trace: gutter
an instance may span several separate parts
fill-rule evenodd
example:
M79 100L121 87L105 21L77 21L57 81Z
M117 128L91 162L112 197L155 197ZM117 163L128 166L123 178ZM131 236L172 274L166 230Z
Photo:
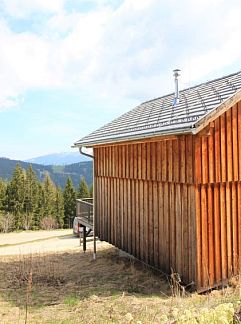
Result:
M94 153L93 155L83 152L83 146L80 146L79 149L80 154L84 155L85 156L89 157L93 159L93 185L92 183L93 189L93 241L94 247L93 256L93 260L96 260L96 240L95 219L95 184L94 186L95 180L95 172Z

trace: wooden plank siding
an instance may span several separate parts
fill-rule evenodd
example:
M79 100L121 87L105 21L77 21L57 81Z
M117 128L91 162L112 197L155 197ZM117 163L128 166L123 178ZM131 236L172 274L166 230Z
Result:
M232 275L237 275L241 269L240 265L241 253L240 245L241 237L241 225L240 221L241 207L240 197L241 179L241 103L239 102L218 118L203 131L195 137L195 173L194 177L196 186L196 223L197 227L196 231L197 249L197 277L198 287L200 290L219 285L226 282Z
M195 251L196 250L193 229L195 225L195 196L194 173L194 158L195 140L194 136L183 136L165 141L139 143L124 145L99 147L94 149L95 158L96 198L96 211L98 220L96 232L100 238L134 255L139 259L168 273L172 270L182 274L182 280L187 283L194 281L196 260Z
M187 284L194 282L197 289L201 291L224 283L230 276L238 274L241 268L241 103L239 102L214 121L202 131L196 135L185 135L148 141L131 143L119 143L115 145L98 146L94 147L95 163L95 183L97 223L97 234L101 240L105 240L135 256L139 259L162 270L166 273L170 273L171 268L180 274L183 281Z

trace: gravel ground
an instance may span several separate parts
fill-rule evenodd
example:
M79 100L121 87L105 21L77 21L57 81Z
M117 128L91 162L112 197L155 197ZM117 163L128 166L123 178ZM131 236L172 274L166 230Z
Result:
M62 230L60 231L46 231L24 232L18 233L0 234L0 256L26 254L56 252L68 250L81 250L82 252L82 247L80 247L80 242L78 238L72 234L72 230ZM87 237L87 250L93 250L93 244L92 237ZM97 241L97 246L109 245L108 244ZM36 242L35 240L41 240Z

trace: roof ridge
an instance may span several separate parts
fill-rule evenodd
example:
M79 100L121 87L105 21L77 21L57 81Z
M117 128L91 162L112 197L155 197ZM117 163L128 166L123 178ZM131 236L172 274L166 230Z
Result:
M185 92L189 90L193 89L202 85L204 85L212 83L218 81L222 79L228 78L241 73L241 70L240 70L237 72L233 73L219 77L215 79L209 80L205 82L202 82L193 86L183 89L179 91L180 93ZM142 102L140 105L144 104L149 103L156 100L165 98L175 94L175 92L174 92L158 97Z

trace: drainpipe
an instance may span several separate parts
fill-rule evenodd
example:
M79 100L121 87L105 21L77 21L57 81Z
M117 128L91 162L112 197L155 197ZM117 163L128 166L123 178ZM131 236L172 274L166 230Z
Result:
M95 222L95 184L94 186L95 180L95 170L94 155L88 154L84 152L83 152L82 148L84 147L80 147L79 150L80 154L84 155L85 156L89 157L93 159L93 239L94 249L93 256L93 260L96 260L96 239Z

